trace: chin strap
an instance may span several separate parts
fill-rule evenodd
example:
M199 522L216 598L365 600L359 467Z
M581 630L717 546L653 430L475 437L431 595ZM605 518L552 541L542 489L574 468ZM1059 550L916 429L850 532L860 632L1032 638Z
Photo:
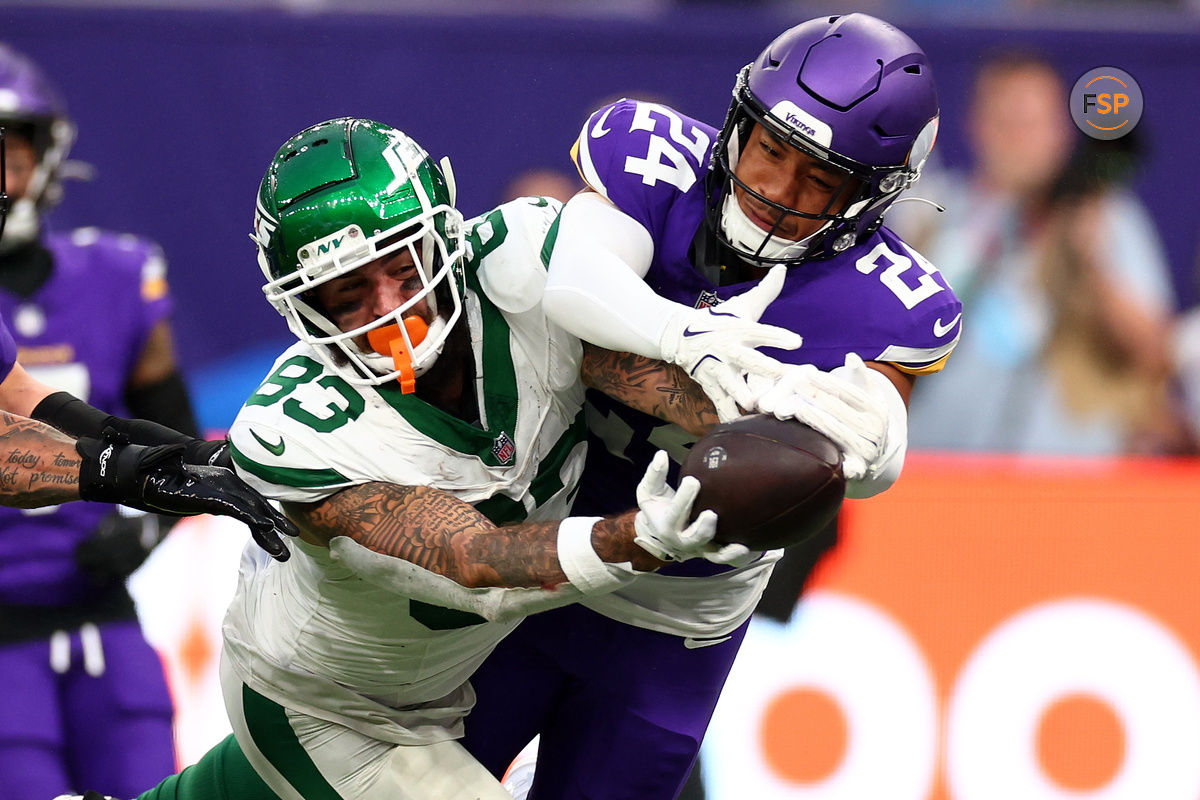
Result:
M413 350L423 342L429 331L428 325L418 316L408 316L403 319L404 331L402 332L399 325L394 324L374 329L368 332L368 341L372 349L378 354L392 358L395 370L400 372L398 379L402 392L406 394L415 392L415 375L409 341Z

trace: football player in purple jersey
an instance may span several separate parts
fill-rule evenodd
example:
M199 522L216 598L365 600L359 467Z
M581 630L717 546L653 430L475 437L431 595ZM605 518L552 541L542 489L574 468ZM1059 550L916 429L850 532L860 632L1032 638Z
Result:
M596 345L680 364L704 387L724 420L748 410L801 420L829 436L842 450L849 497L867 497L887 489L899 475L906 447L906 403L916 376L940 371L959 337L961 304L936 269L882 224L884 212L917 177L937 135L938 105L928 58L907 35L863 13L814 19L784 32L738 75L728 116L719 131L660 104L625 99L599 109L587 121L571 153L588 187L565 205L544 299L549 315L565 328ZM528 740L541 734L531 798L674 798L685 782L745 628L781 551L753 555L738 567L691 562L650 574L607 596L528 618L471 678L478 695L463 744L498 775ZM678 463L691 440L681 431L590 392L590 450L574 513L607 513L618 509L656 449L666 449ZM741 318L722 305L762 282L778 295L760 316ZM758 351L752 323L759 321L795 331L797 340Z
M116 512L114 501L152 512L233 514L282 547L277 531L291 532L268 504L223 468L210 465L222 456L223 443L205 443L153 423L118 419L48 385L66 387L106 409L139 413L184 430L196 428L171 353L161 255L149 242L90 230L63 236L41 232L41 213L56 192L55 174L74 136L60 99L31 61L0 44L0 124L4 125L2 196L6 220L0 230L0 401L0 503L0 540L0 673L8 679L0 693L0 796L45 797L80 784L97 784L132 794L174 767L172 711L159 657L143 639L124 581L170 524L153 513L135 517ZM90 297L89 312L79 314L79 297ZM85 438L78 441L43 423L33 417ZM18 341L27 370L16 361Z

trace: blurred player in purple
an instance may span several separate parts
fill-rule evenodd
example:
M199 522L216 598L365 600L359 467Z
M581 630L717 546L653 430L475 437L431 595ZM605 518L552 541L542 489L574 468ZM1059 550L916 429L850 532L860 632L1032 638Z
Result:
M125 580L164 535L173 519L97 503L71 503L30 509L0 508L0 741L0 797L45 798L76 786L93 785L123 795L141 790L175 768L171 704L159 656L143 638ZM22 364L13 380L32 378L115 414L133 413L193 436L197 428L172 352L163 256L156 245L136 237L86 229L61 234L43 230L42 213L57 199L57 174L75 135L59 95L30 60L0 44L0 123L6 130L5 183L12 204L0 240L0 315L9 325ZM12 339L4 338L5 364L12 370ZM51 405L71 404L66 395L55 395Z
M746 410L795 417L831 437L842 449L849 497L868 497L890 487L901 470L907 441L906 404L916 376L940 371L959 337L961 304L935 268L882 225L884 212L916 178L937 137L938 105L928 58L910 38L887 23L862 14L813 19L779 35L738 77L729 113L720 131L659 104L622 99L593 113L571 153L588 188L566 204L545 290L547 314L587 342L680 364L702 385L725 420ZM692 561L642 578L610 595L528 618L471 678L479 699L467 722L466 747L497 775L536 733L542 738L530 798L675 798L685 782L745 628L780 552L775 550L733 568ZM680 430L589 392L589 455L574 513L601 514L620 510L640 472L658 448L680 461L691 439ZM799 347L755 352L746 323L757 319L798 333ZM779 294L760 316L724 313L722 304L763 281Z

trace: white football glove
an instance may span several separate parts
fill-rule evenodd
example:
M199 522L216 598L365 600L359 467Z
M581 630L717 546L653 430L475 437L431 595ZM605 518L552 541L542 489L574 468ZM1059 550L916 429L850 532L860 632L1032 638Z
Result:
M779 295L786 273L784 265L777 265L752 289L719 305L702 309L682 308L668 319L660 340L660 346L663 360L683 367L712 400L720 420L724 422L741 415L738 406L747 407L753 398L744 378L746 373L777 379L785 365L755 349L763 346L791 350L801 346L802 338L793 331L757 322L765 309Z
M711 541L716 531L717 515L711 510L702 511L690 525L686 522L691 516L692 506L701 486L694 477L686 477L681 480L678 490L673 490L666 482L669 462L666 452L661 450L656 453L636 490L639 511L635 516L635 543L661 561L679 561L699 557L721 564L740 563L747 558L749 551L744 545L733 543L720 545Z
M860 481L885 457L890 415L889 405L875 393L881 390L870 373L879 374L865 365L858 355L852 353L846 356L845 365L826 373L811 365L786 365L782 378L773 381L752 375L747 377L747 384L755 394L750 408L754 411L775 416L781 419L797 419L830 438L843 454L843 473L848 481ZM896 392L889 384L885 391Z

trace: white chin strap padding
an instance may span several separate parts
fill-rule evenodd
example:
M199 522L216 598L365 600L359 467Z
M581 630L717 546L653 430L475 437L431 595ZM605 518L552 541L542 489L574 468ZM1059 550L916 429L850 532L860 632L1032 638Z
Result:
M728 241L737 249L746 255L773 260L793 260L801 258L808 250L811 239L830 225L828 221L812 234L798 241L794 241L768 234L752 221L742 210L731 187L723 203L720 221L721 231Z

